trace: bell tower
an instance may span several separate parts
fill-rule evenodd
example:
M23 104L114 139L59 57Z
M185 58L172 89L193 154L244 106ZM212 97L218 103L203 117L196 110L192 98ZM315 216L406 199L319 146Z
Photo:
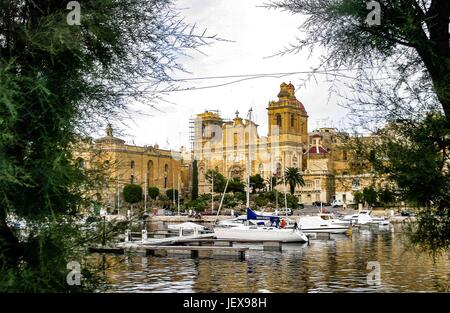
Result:
M302 103L295 98L295 88L291 83L287 84L283 82L280 86L280 90L278 94L278 101L269 101L268 112L269 138L274 135L279 136L278 140L283 141L287 141L300 142L306 145L308 142L308 136L307 125L308 115Z
M268 124L269 128L268 139L270 147L271 163L271 167L274 174L282 175L287 167L294 167L303 170L302 165L303 150L307 147L308 141L308 130L307 126L308 116L303 104L295 97L295 88L291 83L287 84L283 82L280 86L280 90L278 94L278 101L270 101L268 107Z

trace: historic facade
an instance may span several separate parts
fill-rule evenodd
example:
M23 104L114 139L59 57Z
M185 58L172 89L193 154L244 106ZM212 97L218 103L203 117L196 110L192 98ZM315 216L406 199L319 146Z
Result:
M106 170L107 174L106 182L97 195L106 206L109 212L117 211L118 208L123 206L123 187L131 183L140 185L146 194L147 187L154 186L158 187L162 193L171 188L178 189L185 193L189 192L190 166L190 161L185 161L186 155L186 150L178 151L173 151L161 149L157 145L151 146L138 146L126 144L125 141L114 136L112 127L109 124L106 130L106 136L95 140L90 139L82 142L76 150L76 161L79 166L87 169L92 168L102 168Z
M196 115L195 122L193 155L198 160L199 176L199 193L205 193L211 191L211 186L205 178L205 174L208 169L214 169L229 177L237 177L245 181L246 174L249 144L250 137L251 174L259 173L264 177L270 177L272 173L282 174L287 167L296 167L302 169L303 156L304 148L308 143L307 122L308 115L302 103L296 99L293 85L283 83L280 87L280 91L278 95L278 101L271 101L268 105L268 119L269 131L268 136L259 136L257 123L246 118L240 117L238 111L232 120L225 120L215 112L209 111Z
M296 188L295 193L301 203L310 204L317 201L330 202L336 199L348 203L353 202L353 192L362 190L366 186L373 184L374 178L366 168L355 170L354 157L346 148L344 141L350 137L331 128L320 128L308 133L308 114L303 104L296 98L294 85L282 83L278 95L278 100L269 102L267 106L268 132L267 136L260 136L256 122L237 112L232 120L222 118L217 111L208 111L195 115L192 125L192 152L182 147L180 151L161 150L158 146L138 146L126 144L124 140L114 136L112 127L108 125L105 136L96 140L91 139L83 141L76 150L77 164L87 168L103 168L107 170L107 182L97 194L111 213L123 206L123 186L131 183L141 185L146 193L147 187L157 186L163 194L167 189L175 188L181 190L184 197L188 196L192 186L192 162L194 157L198 163L199 194L211 192L211 185L204 175L210 169L217 170L226 177L240 178L244 182L247 175L247 163L250 143L251 175L258 173L268 181L274 174L281 178L286 168L291 167L298 168L303 175L305 186ZM277 190L284 191L284 185L277 185Z
M195 116L193 155L198 160L199 176L199 193L207 193L211 191L211 185L205 178L206 170L214 169L220 172L226 177L238 177L245 181L247 168L246 164L248 156L248 138L251 137L251 175L258 173L266 179L274 175L281 177L287 167L296 167L302 172L305 182L305 187L297 187L295 192L301 203L310 204L316 201L330 202L336 199L348 203L353 202L353 192L360 190L371 183L373 179L372 175L365 173L356 173L350 163L350 156L344 147L342 139L349 136L338 132L333 128L319 128L308 134L308 115L303 104L296 98L294 86L290 84L282 83L278 95L278 100L269 102L267 107L268 125L269 130L267 136L259 136L258 131L258 126L254 121L250 122L248 118L241 118L238 111L232 120L226 120L215 111L206 111ZM276 186L278 190L283 190L284 186Z

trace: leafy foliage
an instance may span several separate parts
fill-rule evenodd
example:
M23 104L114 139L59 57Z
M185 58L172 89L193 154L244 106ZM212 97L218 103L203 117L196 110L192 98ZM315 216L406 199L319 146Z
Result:
M160 195L160 191L158 187L156 187L152 186L154 187L149 187L148 190L148 195L151 199L155 199Z
M167 197L171 200L173 199L177 200L178 198L178 193L179 193L177 189L170 189L166 190L166 192Z
M250 176L250 184L252 189L252 193L256 193L257 188L260 191L265 188L265 181L263 177L259 174L255 174L257 175Z
M66 2L57 0L35 0L31 1L0 1L0 242L0 267L2 271L0 287L5 290L38 291L68 291L67 286L61 278L67 263L74 254L76 244L69 243L79 230L69 233L64 230L72 222L69 218L79 213L80 209L89 207L92 202L90 191L104 183L103 177L93 170L76 166L72 150L79 142L80 137L95 128L103 121L119 118L132 98L138 101L157 100L158 96L147 91L169 81L172 72L181 68L175 57L189 48L196 49L209 42L209 39L190 30L174 9L171 0L117 0L83 1L81 26L69 26L66 21L67 13ZM13 214L26 220L27 225L37 225L29 235L19 239L6 220ZM143 90L139 81L149 81L149 89ZM61 257L54 262L50 260L56 253ZM53 233L48 233L49 225L56 225L61 227L52 226ZM84 286L90 285L87 279Z
M298 186L302 186L306 185L301 174L298 168L292 167L288 167L285 171L285 178L286 182L290 187L290 191L291 195L293 195L295 191L295 187Z
M194 160L193 162L192 179L192 183L191 198L192 200L196 200L198 197L198 169L197 160Z
M212 181L214 181L214 192L222 193L223 192L225 187L226 181L225 177L220 173L214 170L209 170L205 173L205 177L211 185Z
M123 193L124 198L125 202L129 203L130 204L134 204L140 202L142 199L142 193L143 195L142 187L138 185L134 184L129 184L124 186Z

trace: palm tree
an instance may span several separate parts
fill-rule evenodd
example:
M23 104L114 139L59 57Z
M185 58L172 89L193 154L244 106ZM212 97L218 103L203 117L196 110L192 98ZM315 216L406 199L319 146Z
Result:
M306 185L301 174L298 168L292 167L287 167L285 171L285 175L286 183L288 183L290 187L290 192L293 196L294 194L296 185L297 186L302 186Z

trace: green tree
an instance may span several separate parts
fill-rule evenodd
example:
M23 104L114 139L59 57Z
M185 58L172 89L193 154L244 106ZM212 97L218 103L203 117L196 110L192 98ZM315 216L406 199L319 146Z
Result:
M280 181L276 175L271 176L273 177L267 178L266 179L267 189L268 187L269 191L271 191L270 189L271 185L273 189L274 188L279 184L280 184Z
M352 97L343 97L351 115L356 117L363 129L376 132L377 142L367 146L367 152L374 151L366 154L366 160L371 160L376 174L386 176L398 186L400 199L415 204L420 209L415 222L409 226L411 243L434 252L447 250L450 246L450 200L448 169L448 159L450 128L450 59L449 28L450 6L449 1L435 0L416 1L412 0L388 1L379 1L381 12L381 22L375 24L367 22L371 9L366 8L366 2L355 0L284 0L272 2L269 6L308 16L301 28L305 35L288 50L294 53L306 48L312 49L321 45L327 53L323 67L341 68L346 67L359 68L355 82L350 84Z
M245 184L238 178L236 177L232 179L231 178L228 184L227 191L228 192L239 193L243 193L245 190Z
M250 176L250 184L252 189L252 193L256 193L256 189L261 190L265 187L265 183L264 178L259 174L255 174L257 175Z
M297 186L302 186L306 185L301 174L298 168L292 167L287 167L285 171L285 178L286 182L290 187L290 191L291 195L294 195L296 185Z
M449 122L450 118L450 61L449 28L450 6L448 1L436 0L426 0L422 1L406 0L384 2L379 1L381 18L380 23L368 23L372 9L366 8L366 1L352 0L275 0L266 6L290 11L296 14L302 14L308 16L300 29L305 33L298 43L292 44L288 50L283 52L297 52L303 49L312 49L317 46L323 46L328 53L327 64L336 67L349 65L353 67L357 64L362 68L381 61L385 64L392 60L394 66L400 71L399 81L407 76L417 75L418 71L423 72L422 88L425 82L431 82L435 94ZM404 58L400 58L401 55L408 55Z
M123 191L124 201L130 204L135 204L141 201L142 201L142 197L143 191L141 186L134 184L127 184L129 185L125 185Z
M105 182L92 169L77 167L72 151L83 137L99 126L102 121L116 119L126 110L130 99L139 99L141 94L137 82L146 81L158 84L162 81L170 81L170 72L181 68L175 57L188 48L198 48L206 43L204 36L192 33L178 16L170 0L122 0L82 1L81 25L71 27L67 22L67 2L56 0L35 0L31 1L0 1L0 203L0 289L8 291L68 291L65 282L68 261L73 260L90 241L83 238L73 222L80 209L89 207L92 202L87 192L104 186ZM28 236L19 240L6 221L11 214L23 219L33 227ZM85 273L83 285L70 290L94 289L93 272Z
M148 188L148 195L151 199L155 200L160 194L160 191L158 187L155 187L153 186Z
M376 191L373 187L369 186L364 188L362 193L363 197L363 199L369 206L373 206L376 204L378 196Z
M225 177L219 172L214 170L208 170L205 175L205 177L210 184L212 183L212 182L214 178L214 192L223 193L225 187L226 181Z
M380 189L378 193L379 201L384 205L388 205L394 201L395 200L395 196L394 192L389 189L387 187Z
M177 189L170 189L166 190L166 196L171 200L172 200L175 198L176 202L178 198L178 193L179 193Z
M362 203L364 201L364 197L362 192L358 191L354 192L353 193L353 198L356 203Z
M198 197L198 169L197 160L195 160L193 161L192 180L192 185L191 196L191 200L196 200Z

